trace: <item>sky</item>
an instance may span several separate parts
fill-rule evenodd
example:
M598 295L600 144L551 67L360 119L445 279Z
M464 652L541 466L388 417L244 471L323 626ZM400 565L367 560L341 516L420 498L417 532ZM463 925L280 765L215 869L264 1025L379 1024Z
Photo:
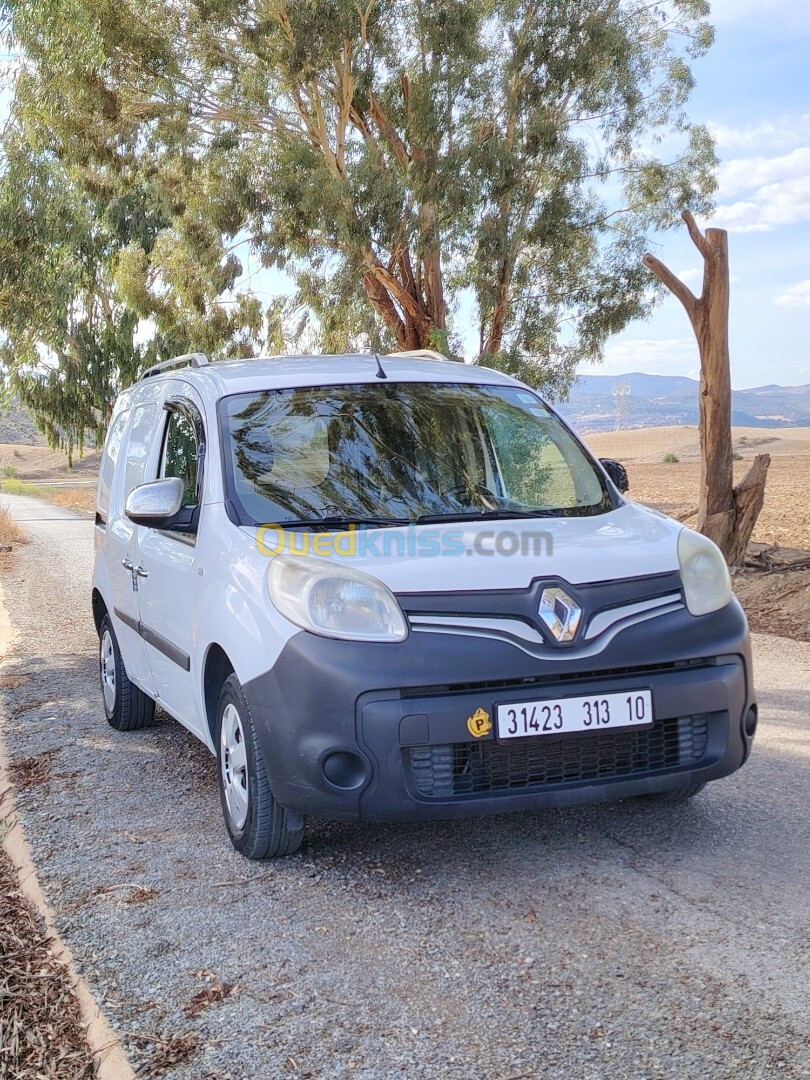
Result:
M806 0L713 0L711 18L717 37L707 56L692 64L697 84L687 108L691 120L709 125L715 137L720 161L715 213L698 224L727 228L729 235L731 282L730 336L733 386L739 389L774 383L789 385L810 383L810 3ZM608 343L603 365L582 367L580 372L614 375L631 372L699 377L699 359L692 328L679 302L668 294L649 319L633 323ZM701 260L683 228L660 235L650 249L698 293L701 286ZM246 269L244 284L266 297L291 288L283 274L258 270L244 247L238 252ZM8 97L0 92L0 116L7 111Z
M716 40L708 55L693 65L697 84L687 108L691 120L709 125L715 136L720 163L715 215L698 223L728 229L731 279L730 336L733 386L743 388L775 383L790 385L810 383L810 4L805 0L714 0L710 19L716 28ZM581 368L583 373L617 374L633 371L655 374L699 376L698 350L686 315L677 299L668 295L649 320L634 323L609 343L603 366ZM684 230L663 234L652 250L697 293L701 287L701 259Z

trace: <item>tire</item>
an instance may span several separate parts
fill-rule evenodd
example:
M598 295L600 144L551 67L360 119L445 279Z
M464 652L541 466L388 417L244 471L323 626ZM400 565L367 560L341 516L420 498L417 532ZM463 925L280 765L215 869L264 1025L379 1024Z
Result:
M296 812L287 810L274 799L268 783L266 770L249 707L240 683L235 674L231 674L223 684L217 712L216 738L220 799L226 826L234 848L247 858L257 860L286 856L299 850L303 837L303 818Z
M648 803L660 805L675 805L687 802L700 792L706 786L705 782L698 782L689 785L663 792L657 793L652 793L640 796L641 800Z
M115 633L109 616L105 614L99 629L99 674L105 713L108 722L117 731L131 731L140 729L153 722L155 703L151 698L132 683L127 675Z

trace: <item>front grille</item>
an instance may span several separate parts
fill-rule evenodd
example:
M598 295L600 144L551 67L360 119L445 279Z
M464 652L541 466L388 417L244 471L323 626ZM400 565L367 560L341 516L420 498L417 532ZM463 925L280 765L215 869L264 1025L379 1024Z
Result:
M728 718L725 712L700 714L657 721L650 729L578 734L558 737L543 737L506 743L484 742L447 744L414 748L409 751L411 773L415 789L421 797L439 799L571 785L616 777L636 777L704 763L708 748L710 724L715 717Z
M486 692L553 686L574 682L595 681L602 683L607 679L632 676L652 677L658 675L715 666L717 662L715 658L696 658L646 665L632 665L583 671L582 667L569 671L546 671L542 674L518 679L513 678L494 680L424 685L401 688L401 698L413 698L455 693Z

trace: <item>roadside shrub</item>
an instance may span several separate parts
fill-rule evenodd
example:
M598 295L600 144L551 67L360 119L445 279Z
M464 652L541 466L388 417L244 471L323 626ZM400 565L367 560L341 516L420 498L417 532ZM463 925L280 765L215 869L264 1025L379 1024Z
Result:
M28 543L28 538L21 527L12 516L7 503L0 503L0 550L7 550L15 545Z
M741 453L735 451L734 453L733 451L732 457L734 461L743 461L743 455L739 454Z
M17 478L18 476L17 470L11 465L6 465L4 468L3 473L6 478Z
M668 464L675 464L679 462L679 458L672 452L667 452L663 457L662 462Z

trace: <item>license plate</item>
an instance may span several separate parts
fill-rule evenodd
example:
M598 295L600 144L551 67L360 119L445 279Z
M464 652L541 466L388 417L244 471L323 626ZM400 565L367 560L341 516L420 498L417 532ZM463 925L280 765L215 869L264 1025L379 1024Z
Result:
M498 737L503 739L562 734L574 732L614 730L631 727L649 727L653 722L652 695L650 690L636 690L608 694L542 700L500 705L496 708Z

